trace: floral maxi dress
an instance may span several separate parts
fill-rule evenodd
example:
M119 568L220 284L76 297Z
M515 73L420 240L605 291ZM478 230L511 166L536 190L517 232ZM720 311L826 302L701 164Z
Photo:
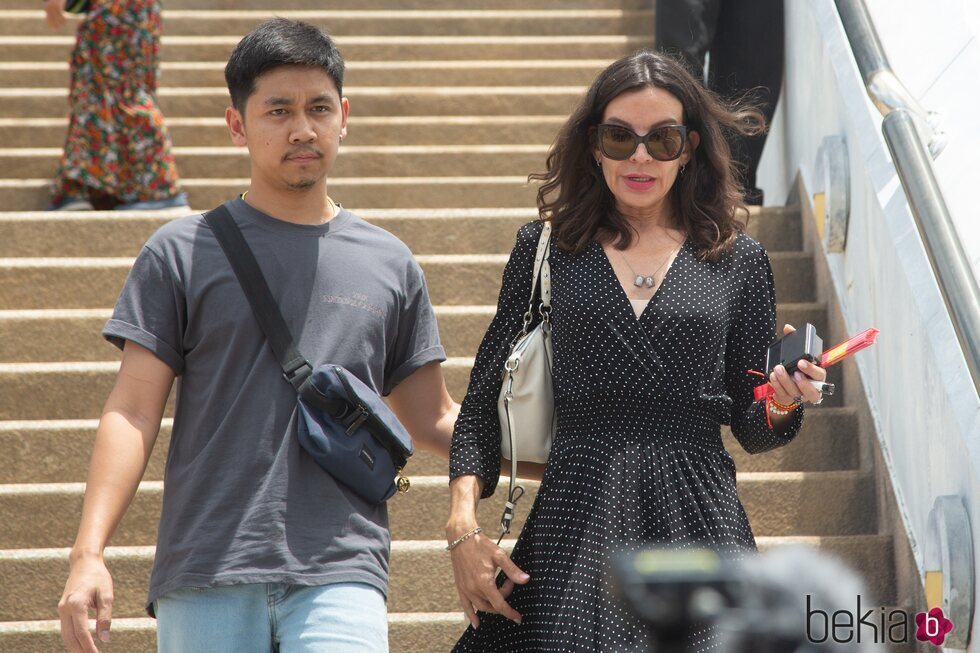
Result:
M540 487L511 557L530 577L528 584L516 586L508 601L524 618L520 625L498 615L481 614L479 629L468 628L455 648L455 653L576 652L631 652L646 649L646 627L617 604L608 565L612 555L654 544L705 546L736 557L755 550L754 537L736 491L735 463L722 444L720 425L731 424L733 435L748 452L756 453L782 446L796 437L804 414L800 405L786 429L776 432L769 426L764 403L754 401L753 390L761 381L746 371L764 367L766 348L775 336L775 293L769 257L760 244L740 233L731 251L713 263L700 258L690 239L685 242L643 313L638 319L601 245L595 241L575 257L553 246L550 261L552 285L553 371L557 429ZM480 347L454 434L450 462L450 477L473 473L484 479L484 498L493 493L499 477L501 456L497 398L510 341L519 330L531 290L531 271L541 223L523 226L505 270L497 311ZM717 643L709 630L695 637L690 650L711 650Z
M55 176L53 198L54 204L66 198L86 198L92 195L109 196L119 203L166 199L177 195L177 172L163 116L155 101L159 62L159 39L162 29L160 5L156 0L93 0L91 10L78 27L76 44L71 58L70 117L64 152Z

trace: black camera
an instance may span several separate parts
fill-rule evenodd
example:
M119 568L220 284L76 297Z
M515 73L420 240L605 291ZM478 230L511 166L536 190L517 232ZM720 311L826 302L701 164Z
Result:
M811 604L827 608L822 614L831 614L854 607L855 598L866 594L859 575L832 556L803 546L780 547L760 555L746 550L734 555L723 555L709 548L673 548L660 546L638 551L624 552L612 558L612 580L622 604L647 627L646 641L636 645L629 653L687 653L701 650L706 641L711 643L711 650L721 653L827 653L868 653L879 648L864 645L860 637L842 644L832 643L826 646L828 622L811 618L808 609Z
M823 341L817 334L814 325L807 323L804 327L775 341L768 346L766 364L766 375L769 376L777 365L782 364L790 375L794 373L800 360L804 360L819 365L823 349Z

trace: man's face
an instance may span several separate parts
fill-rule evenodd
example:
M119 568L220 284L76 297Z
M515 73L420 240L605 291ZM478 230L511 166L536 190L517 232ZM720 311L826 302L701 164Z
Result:
M226 116L233 142L248 147L251 163L252 183L264 185L276 190L300 192L310 190L327 177L338 151L340 141L347 135L346 123L349 107L347 100L341 98L332 78L323 69L301 66L284 66L273 69L257 78L254 91L246 102L244 116L233 108L227 109Z

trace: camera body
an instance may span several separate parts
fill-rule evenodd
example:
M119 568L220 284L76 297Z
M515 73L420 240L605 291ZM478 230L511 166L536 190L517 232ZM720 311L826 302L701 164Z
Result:
M791 376L797 369L797 365L801 359L819 365L823 349L823 341L817 334L814 325L807 323L802 328L771 343L768 348L766 362L766 373L767 377L771 374L776 365L782 364Z
M811 638L809 602L827 607L829 615L853 608L855 598L866 594L860 576L834 557L806 546L784 546L759 554L749 551L723 553L709 548L697 548L675 544L653 545L645 549L624 551L612 558L611 575L622 605L647 627L647 639L630 649L628 653L686 653L703 650L700 646L709 638L718 653L827 653L869 653L880 649L870 641L862 642L860 637L824 646L826 638Z

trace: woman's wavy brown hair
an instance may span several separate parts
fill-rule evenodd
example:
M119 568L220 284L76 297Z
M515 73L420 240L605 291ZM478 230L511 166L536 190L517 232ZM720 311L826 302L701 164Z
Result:
M666 54L642 50L614 62L596 78L582 101L562 127L547 157L545 172L530 174L529 181L543 181L536 195L541 218L552 222L556 242L563 250L576 254L589 245L603 230L616 235L615 246L623 250L631 244L635 233L615 207L614 199L594 158L596 126L601 123L606 106L622 93L648 87L664 89L676 97L683 106L683 121L690 131L697 131L701 139L683 174L678 176L670 192L677 228L685 231L703 258L715 260L732 245L737 235L746 225L739 215L748 213L743 201L743 187L726 137L737 134L756 135L765 131L764 117L756 107L727 103L703 86L680 60Z

